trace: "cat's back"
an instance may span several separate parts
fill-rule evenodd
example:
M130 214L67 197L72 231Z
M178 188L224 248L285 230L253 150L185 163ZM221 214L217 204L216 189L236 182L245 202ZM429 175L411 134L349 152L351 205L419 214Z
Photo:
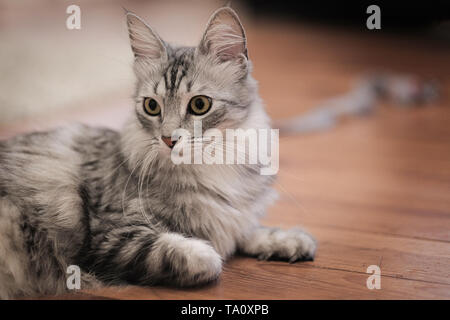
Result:
M118 133L109 129L97 128L78 124L43 132L36 132L20 135L0 142L0 189L1 193L22 199L26 199L43 191L72 188L77 188L81 178L79 174L80 167L91 154L98 155L112 148L118 138Z
M75 125L44 132L36 132L17 136L0 143L0 299L22 295L54 293L65 291L65 280L60 271L62 261L73 262L85 244L89 229L84 217L84 205L80 186L83 178L81 169L89 154L101 154L100 150L107 151L118 139L118 134L111 130L95 128L82 125ZM45 277L41 278L37 275L44 273Z

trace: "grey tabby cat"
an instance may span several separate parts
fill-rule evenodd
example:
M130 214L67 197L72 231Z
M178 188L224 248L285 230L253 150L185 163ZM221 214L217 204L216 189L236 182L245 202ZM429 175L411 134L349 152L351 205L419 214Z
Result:
M235 12L227 7L218 10L212 15L198 47L174 47L161 40L149 26L133 13L126 14L132 49L135 55L134 70L137 78L134 112L121 132L81 125L52 131L27 134L0 143L0 298L63 293L66 289L66 270L69 265L77 265L82 269L81 288L87 288L96 285L129 283L145 285L158 284L188 286L206 283L219 277L223 261L237 251L263 259L278 258L291 261L313 258L316 246L312 237L299 229L284 230L259 226L259 220L275 197L272 187L274 176L260 175L253 165L175 165L170 158L171 147L177 142L169 138L177 127L193 131L193 121L201 119L204 131L210 128L271 128L257 91L256 81L250 76L251 64L248 58L244 30Z

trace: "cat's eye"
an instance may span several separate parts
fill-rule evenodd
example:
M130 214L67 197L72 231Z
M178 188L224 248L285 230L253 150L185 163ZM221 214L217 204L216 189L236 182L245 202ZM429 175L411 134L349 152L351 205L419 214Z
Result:
M208 112L210 109L212 105L212 101L210 97L200 95L198 96L194 96L190 101L188 105L188 110L191 114L198 115L202 115Z
M146 113L152 116L156 116L160 114L161 113L161 109L160 106L156 100L152 98L147 98L144 98L143 104L144 110Z

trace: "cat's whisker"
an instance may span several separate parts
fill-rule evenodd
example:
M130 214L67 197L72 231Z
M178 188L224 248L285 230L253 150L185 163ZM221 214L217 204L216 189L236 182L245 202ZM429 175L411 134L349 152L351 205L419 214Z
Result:
M138 168L139 164L139 160L133 169L130 173L126 181L126 182L122 195L122 213L124 217L126 215L125 210L125 204L126 190L128 186L128 184L132 176L134 171ZM141 163L143 161L142 159Z
M130 154L128 157L124 157L125 159L125 160L121 162L118 166L113 169L110 173L103 177L103 179L106 179L113 175L118 169L130 160L131 156ZM147 139L142 139L141 142L146 142L150 141L157 140L156 138L145 138ZM111 157L118 155L123 155L123 153L121 150L117 152L111 154Z
M138 199L139 203L140 211L143 217L147 222L149 224L150 224L150 220L145 212L145 207L142 203L142 198L141 194L143 189L144 178L149 176L149 170L153 163L155 158L156 158L157 152L149 152L144 160L143 164L140 171L138 182ZM153 145L159 144L155 141Z

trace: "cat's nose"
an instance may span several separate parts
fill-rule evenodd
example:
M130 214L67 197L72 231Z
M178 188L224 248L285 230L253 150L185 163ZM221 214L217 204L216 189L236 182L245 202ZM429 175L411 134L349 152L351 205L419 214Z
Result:
M175 144L176 144L178 140L172 140L172 138L170 137L161 136L162 141L170 148L173 148Z

